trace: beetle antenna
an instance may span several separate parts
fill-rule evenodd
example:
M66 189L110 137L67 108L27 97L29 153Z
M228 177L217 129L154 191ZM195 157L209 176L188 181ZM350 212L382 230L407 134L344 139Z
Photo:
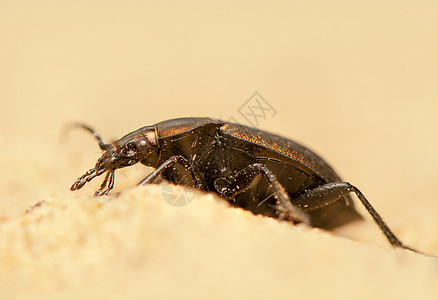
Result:
M101 150L105 150L108 149L109 145L110 144L105 144L100 136L94 129L87 125L82 123L74 123L73 122L72 127L77 128L81 128L86 130L92 134L97 140L100 148Z

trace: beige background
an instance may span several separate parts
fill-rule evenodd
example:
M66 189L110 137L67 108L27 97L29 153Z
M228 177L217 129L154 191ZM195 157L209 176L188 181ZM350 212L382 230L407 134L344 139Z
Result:
M210 196L199 193L190 205L180 208L169 206L162 199L159 186L132 188L148 171L139 166L117 173L117 189L126 191L112 201L89 197L99 184L98 179L76 194L68 191L70 184L94 163L100 152L92 138L83 132L72 132L68 139L60 139L64 124L77 120L92 124L108 142L142 126L181 116L233 117L240 122L245 122L237 110L257 90L277 111L276 116L261 121L260 127L304 143L327 159L344 178L359 187L405 243L427 253L438 255L438 205L436 187L438 176L438 118L438 5L433 1L234 1L222 2L190 1L9 1L0 0L0 299L30 299L105 295L113 299L137 298L142 295L188 298L199 296L213 298L260 299L275 296L279 298L410 298L433 299L438 297L438 263L435 259L391 249L370 219L341 229L334 234L301 226L294 227L232 209ZM23 211L40 200L48 201L24 217Z

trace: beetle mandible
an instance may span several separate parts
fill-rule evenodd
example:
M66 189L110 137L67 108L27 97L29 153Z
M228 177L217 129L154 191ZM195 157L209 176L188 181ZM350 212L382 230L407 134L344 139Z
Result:
M71 187L71 191L78 190L94 178L107 172L100 188L96 191L95 196L107 194L114 186L116 169L140 163L156 169L138 184L152 183L159 176L171 182L213 192L224 198L234 206L241 207L255 213L295 223L304 222L311 226L327 229L331 229L362 218L355 208L350 194L355 193L391 244L393 246L415 251L401 243L364 196L356 187L347 182L343 182L330 166L320 157L302 145L277 135L245 126L208 118L178 118L143 127L110 144L105 144L100 136L91 128L83 124L76 124L94 135L103 153L93 168L77 179Z

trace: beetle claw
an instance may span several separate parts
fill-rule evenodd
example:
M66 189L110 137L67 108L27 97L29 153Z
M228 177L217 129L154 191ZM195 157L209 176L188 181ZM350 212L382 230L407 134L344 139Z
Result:
M94 194L94 197L99 197L105 195L107 195L109 193L110 189L108 188L104 190L100 189L96 190Z

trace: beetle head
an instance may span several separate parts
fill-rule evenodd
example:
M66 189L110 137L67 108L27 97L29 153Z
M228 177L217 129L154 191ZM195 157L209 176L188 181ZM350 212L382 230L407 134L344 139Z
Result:
M80 189L88 182L106 172L108 172L111 176L110 182L108 184L108 189L103 192L106 194L112 189L114 182L114 171L117 169L133 165L145 159L158 149L156 132L153 126L144 127L127 135L116 141L110 144L104 144L101 138L88 127L83 125L79 125L91 132L96 137L103 152L101 156L97 161L94 168L90 169L83 175L77 179L70 189L72 191ZM105 189L109 176L107 175L100 189L100 191ZM98 191L96 194L103 194Z

